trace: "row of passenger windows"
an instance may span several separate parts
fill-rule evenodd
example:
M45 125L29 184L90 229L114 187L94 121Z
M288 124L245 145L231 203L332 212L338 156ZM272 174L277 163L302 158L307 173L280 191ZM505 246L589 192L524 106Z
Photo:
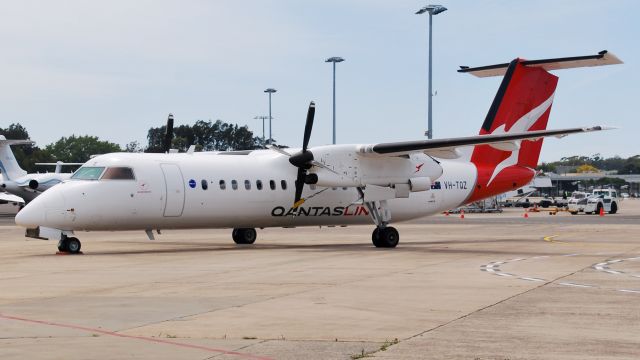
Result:
M262 190L264 187L262 180L255 180L255 188L258 190ZM268 185L271 190L277 190L277 184L275 180L269 180ZM231 189L237 190L239 186L238 180L231 180L230 185ZM244 180L244 188L247 190L251 190L252 186L252 182L249 180ZM227 184L225 180L219 180L219 186L221 190L225 190L227 188ZM208 190L208 180L201 180L201 185L203 190ZM280 180L280 187L283 191L287 189L287 184L286 180Z

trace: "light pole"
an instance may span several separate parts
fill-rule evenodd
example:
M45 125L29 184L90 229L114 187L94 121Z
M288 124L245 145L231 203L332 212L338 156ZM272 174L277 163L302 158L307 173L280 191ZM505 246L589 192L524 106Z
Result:
M333 144L336 144L336 63L343 62L344 60L343 58L339 57L332 57L325 60L325 62L329 63L329 62L333 63L333 139Z
M268 93L269 97L269 142L267 143L271 144L272 142L272 127L271 122L272 124L271 100L271 95L277 91L276 89L271 88L267 88L267 89L263 91L266 93Z
M429 45L428 68L428 128L425 134L428 138L428 139L432 139L433 135L432 120L432 95L433 97L432 88L432 16L443 12L447 10L447 8L443 6L439 5L427 5L416 12L417 15L427 12L429 13Z
M270 117L263 115L259 116L255 116L254 119L261 119L262 121L262 138L263 146L265 143L265 119L267 119Z

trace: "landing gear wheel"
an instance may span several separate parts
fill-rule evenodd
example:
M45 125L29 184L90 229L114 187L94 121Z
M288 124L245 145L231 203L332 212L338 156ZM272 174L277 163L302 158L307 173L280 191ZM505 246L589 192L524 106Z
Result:
M81 247L81 243L78 239L74 237L71 237L66 239L67 245L67 251L72 254L76 254L80 252Z
M58 245L57 247L59 252L69 252L68 247L68 239L65 237L60 240L59 239Z
M233 239L236 244L253 244L257 237L257 231L253 228L240 228L238 229L233 229L232 236Z
M609 214L616 214L618 209L617 210L617 205L615 202L611 204L611 208L610 209Z
M399 241L399 233L395 228L391 227L386 227L384 228L377 228L373 231L372 236L372 240L373 244L377 247L384 248L395 248Z

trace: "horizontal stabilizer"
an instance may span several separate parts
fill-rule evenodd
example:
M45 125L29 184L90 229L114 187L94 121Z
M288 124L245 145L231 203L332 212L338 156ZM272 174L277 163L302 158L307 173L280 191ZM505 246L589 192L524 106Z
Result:
M529 67L538 67L548 71L573 68L597 66L620 64L624 63L613 54L604 50L595 55L547 59L535 60L522 60L519 64ZM461 66L460 73L469 73L477 77L504 76L510 63L499 64L472 68L467 66Z
M4 135L0 135L0 144L13 145L31 145L35 144L35 142L30 140L7 140Z

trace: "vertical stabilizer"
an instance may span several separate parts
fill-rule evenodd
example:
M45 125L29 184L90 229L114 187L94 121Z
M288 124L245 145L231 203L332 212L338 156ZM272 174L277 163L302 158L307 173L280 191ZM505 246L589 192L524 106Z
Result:
M0 135L0 170L5 181L6 180L10 180L18 178L27 174L19 165L10 147L11 145L26 144L32 145L35 142L28 140L7 140L4 135Z
M502 82L480 130L479 135L514 133L546 129L558 78L539 67L528 67L521 64L525 60L515 59L509 64ZM521 141L514 144L515 149L503 149L499 147L488 145L479 145L475 147L471 159L478 169L478 181L474 197L483 198L497 192L497 189L506 189L517 188L527 183L535 174L534 170L537 165L543 140L533 141Z

